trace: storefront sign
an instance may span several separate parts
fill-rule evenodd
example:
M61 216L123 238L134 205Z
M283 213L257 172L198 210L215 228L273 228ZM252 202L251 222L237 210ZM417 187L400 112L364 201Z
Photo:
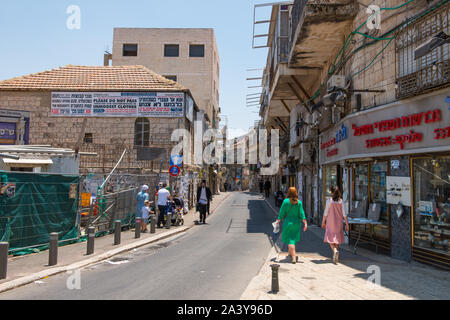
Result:
M98 92L52 92L51 112L52 116L87 117L113 117L117 116L122 117L184 117L184 92L171 93L165 92L138 92L134 93L118 92L108 92L104 93Z
M6 110L0 110L0 145L29 144L29 132L30 116L29 112L22 111Z
M411 100L407 103L396 102L389 105L355 113L341 121L337 126L340 130L336 134L336 129L332 129L320 135L320 164L336 163L343 160L375 156L394 155L401 153L419 153L439 150L446 151L450 150L450 144L448 139L450 134L450 117L446 102L446 95L441 94L422 98L418 97ZM347 127L353 128L344 135L342 130Z

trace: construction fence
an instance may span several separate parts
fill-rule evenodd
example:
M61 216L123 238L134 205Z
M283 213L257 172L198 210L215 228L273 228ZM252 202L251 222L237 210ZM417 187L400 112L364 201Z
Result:
M9 242L9 250L11 254L20 255L46 250L48 246L50 233L57 232L59 236L60 245L68 244L85 240L86 229L91 226L95 227L97 237L113 232L114 220L121 220L123 229L134 227L136 206L136 196L141 185L156 186L160 178L158 174L141 175L123 174L111 175L103 189L99 188L104 183L105 175L68 175L33 173L0 172L0 242ZM150 192L150 196L154 198L154 192Z

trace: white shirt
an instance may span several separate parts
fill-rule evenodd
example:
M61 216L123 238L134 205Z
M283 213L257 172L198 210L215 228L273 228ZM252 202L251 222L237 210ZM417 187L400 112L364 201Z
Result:
M341 203L343 215L345 217L347 217L347 213L346 208L343 201L341 200L338 202L333 201L331 197L330 199L328 199L326 203L326 207L324 213L325 218L328 215L328 211L331 203Z
M167 205L167 201L170 195L170 193L167 189L163 188L158 191L158 205L162 206L166 206Z
M199 201L200 204L207 204L208 202L206 194L206 188L202 188L201 193L201 195Z
M142 218L144 219L148 219L150 210L150 207L144 206L142 209Z

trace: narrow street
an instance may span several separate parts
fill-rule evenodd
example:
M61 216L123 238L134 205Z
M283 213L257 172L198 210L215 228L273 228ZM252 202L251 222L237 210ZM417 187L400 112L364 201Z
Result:
M273 244L271 223L274 219L274 214L259 196L246 193L233 193L207 220L207 224L196 226L184 234L149 245L123 255L117 256L109 260L81 270L81 290L70 290L65 286L69 275L63 274L45 279L40 283L35 283L0 294L0 299L147 299L153 300L210 299L239 299L251 280L260 270Z

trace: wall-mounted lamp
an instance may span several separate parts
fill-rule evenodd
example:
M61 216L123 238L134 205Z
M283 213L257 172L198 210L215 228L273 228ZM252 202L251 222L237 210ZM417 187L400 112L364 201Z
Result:
M441 46L446 43L450 43L450 37L443 31L432 37L427 41L421 45L416 48L414 52L414 60L416 60L426 55L438 47Z

